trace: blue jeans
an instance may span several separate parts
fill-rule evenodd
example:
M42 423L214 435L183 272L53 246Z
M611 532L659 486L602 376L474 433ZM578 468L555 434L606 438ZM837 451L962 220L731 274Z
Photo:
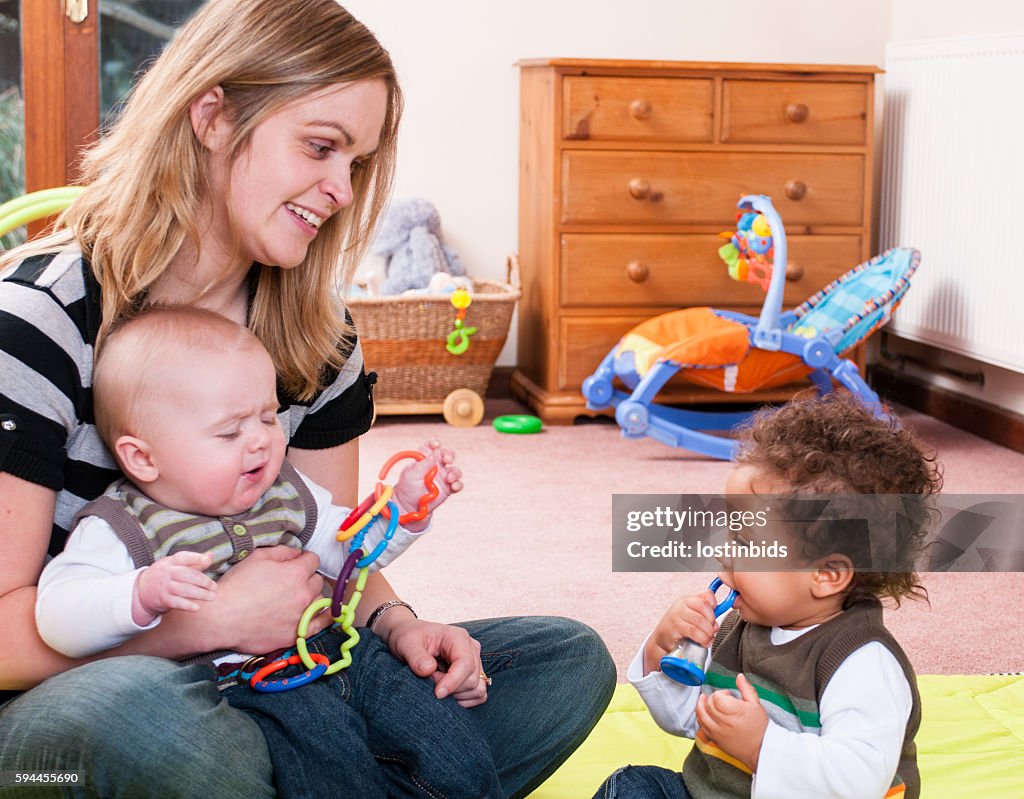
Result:
M275 796L268 747L256 721L221 698L206 666L183 666L157 658L128 656L95 662L50 679L0 708L0 770L78 771L83 781L75 789L41 788L30 796L135 797L160 798L216 796L220 799L257 799ZM462 625L481 643L484 668L493 679L487 703L468 712L488 747L505 796L522 797L534 790L582 743L609 702L615 683L615 668L602 641L590 628L572 620L550 617L523 617L469 622ZM408 707L393 707L396 729L409 714ZM448 762L449 769L466 768L462 761ZM419 680L405 667L406 680Z
M503 793L490 749L476 724L473 711L462 708L450 697L442 701L435 699L433 679L412 677L406 665L392 656L383 641L364 629L349 667L292 690L262 694L235 679L224 682L223 696L232 706L243 710L260 726L269 747L277 799L334 796L339 790L364 799L385 799L396 796L430 799L500 799ZM310 651L336 658L346 635L328 629L308 642Z
M681 773L655 766L626 766L613 773L598 790L592 799L692 799L683 781Z

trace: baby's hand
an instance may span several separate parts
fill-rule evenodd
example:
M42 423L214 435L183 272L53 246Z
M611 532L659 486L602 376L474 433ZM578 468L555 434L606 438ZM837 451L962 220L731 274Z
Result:
M427 456L422 460L413 462L402 471L395 486L393 496L402 514L418 510L421 497L430 490L424 484L424 477L430 469L437 465L437 472L433 480L438 490L438 496L427 505L430 513L445 501L450 495L461 491L463 487L461 470L454 465L455 453L451 448L442 446L438 440L430 440L419 449ZM427 524L427 517L419 521L411 521L403 526L412 532L424 529Z
M203 573L211 564L211 556L205 553L180 552L158 560L152 565L142 570L136 581L133 594L132 613L133 621L140 626L147 626L158 616L175 609L197 612L200 606L191 600L213 601L218 584Z
M754 773L757 769L760 749L768 723L767 713L761 705L755 689L743 674L738 674L736 683L742 698L737 698L728 690L717 691L710 696L700 695L696 710L696 717L700 730L721 749L742 762Z
M658 670L660 659L674 649L681 638L688 638L705 647L710 646L717 628L714 612L716 599L713 593L708 589L701 592L681 598L671 605L656 626L644 649L644 674Z

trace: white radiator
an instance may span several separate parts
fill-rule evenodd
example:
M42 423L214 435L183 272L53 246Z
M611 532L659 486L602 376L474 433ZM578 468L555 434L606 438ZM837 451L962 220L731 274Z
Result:
M891 43L886 50L883 163L881 187L880 247L913 246L922 251L922 262L904 302L889 329L895 334L1024 373L1024 62L1024 36L1003 36L980 39Z

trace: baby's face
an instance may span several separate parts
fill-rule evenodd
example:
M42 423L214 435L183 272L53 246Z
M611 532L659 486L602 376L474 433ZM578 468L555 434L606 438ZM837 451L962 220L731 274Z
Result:
M781 571L743 570L742 563L722 561L721 579L723 583L735 589L739 595L733 606L746 621L762 625L795 628L805 627L823 621L823 607L814 594L814 570L800 568L792 561L793 568ZM769 479L753 466L742 463L733 469L726 481L725 493L733 495L768 495L785 493L789 487L777 480ZM737 544L750 543L737 536Z
M159 473L159 479L146 490L159 501L177 510L211 516L235 515L251 508L276 479L284 458L286 442L276 414L278 407L275 370L268 353L258 346L248 346L239 351L224 353L192 351L166 365L166 391L158 408L154 409L148 439Z

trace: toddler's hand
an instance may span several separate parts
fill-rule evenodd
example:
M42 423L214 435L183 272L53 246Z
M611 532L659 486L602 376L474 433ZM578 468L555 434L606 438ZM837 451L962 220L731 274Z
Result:
M432 439L419 449L427 456L422 460L411 463L401 473L396 483L393 496L402 514L418 510L420 499L428 490L424 483L425 474L436 465L438 470L433 481L438 489L438 496L427 505L430 512L442 504L450 495L461 491L463 487L461 470L454 465L455 453L451 448L442 446L436 439ZM412 521L404 526L412 532L424 529L429 521L426 516L422 521Z
M717 629L714 612L716 600L714 595L709 589L698 593L684 597L673 603L660 620L649 638L644 650L644 674L658 670L660 659L674 649L681 638L688 638L702 646L709 647Z
M198 611L200 606L191 600L213 601L218 584L204 574L211 562L211 556L205 553L179 552L168 557L157 560L154 564L142 570L136 581L133 594L132 613L133 621L140 626L147 626L158 616L174 609Z
M768 717L758 698L756 690L742 673L737 678L737 687L742 697L738 698L726 690L717 691L710 696L700 695L696 710L696 718L701 732L721 749L742 762L754 773L757 769L760 750L768 723Z

